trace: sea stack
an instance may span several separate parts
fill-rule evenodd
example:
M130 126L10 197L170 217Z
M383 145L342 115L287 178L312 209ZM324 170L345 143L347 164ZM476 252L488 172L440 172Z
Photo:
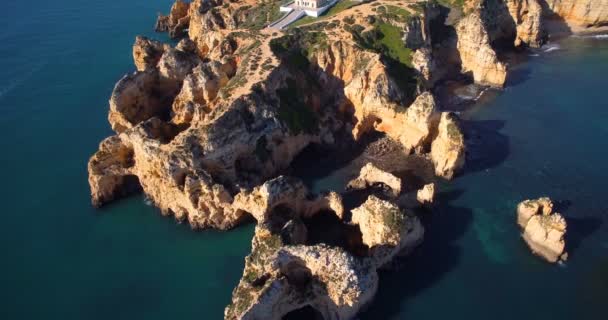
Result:
M545 197L534 200L526 200L520 203L517 208L517 221L523 231L522 235L532 252L548 261L552 263L567 260L567 254L565 251L565 242L564 237L566 232L567 224L562 215L553 211L553 204L550 198Z

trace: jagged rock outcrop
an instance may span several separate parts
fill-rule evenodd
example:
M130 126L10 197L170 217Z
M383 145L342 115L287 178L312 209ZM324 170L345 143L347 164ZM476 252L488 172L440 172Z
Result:
M108 118L113 130L118 133L125 131L146 120L156 117L163 119L169 118L170 107L174 98L177 94L182 82L186 76L200 60L196 55L171 48L163 47L162 54L156 63L153 63L160 52L159 44L139 38L134 47L134 56L138 68L143 70L125 76L116 84L110 99L110 112Z
M172 110L173 114L172 121L177 124L186 124L191 122L193 118L202 119L205 115L211 111L208 103L216 98L220 88L225 86L228 82L229 78L222 64L216 61L213 61L200 64L192 70L192 72L185 77L181 90L173 102Z
M155 30L159 32L168 32L171 38L176 38L181 37L185 35L185 30L188 29L190 20L189 15L190 3L180 0L176 0L171 9L169 15L165 15L159 14L155 27Z
M390 188L394 196L398 196L401 192L401 187L402 183L401 179L395 176L389 172L386 172L378 168L371 163L367 163L366 165L361 168L359 176L355 179L351 180L347 185L347 188L352 189L364 189L371 186L381 183Z
M475 82L481 84L496 87L503 87L505 83L507 75L507 68L506 64L500 61L497 54L491 45L491 40L481 15L481 11L477 10L463 18L456 26L457 42L457 47L461 62L462 72L466 74L470 73Z
M438 68L432 54L432 50L428 48L421 48L416 50L412 56L412 63L413 67L417 70L424 81L425 88L432 88L438 79L437 70Z
M438 127L437 137L433 142L431 148L431 158L435 167L436 174L445 178L450 179L464 166L465 158L465 150L464 137L459 125L459 122L455 114L443 112Z
M565 251L565 242L564 237L566 232L567 224L562 215L553 211L553 202L548 198L540 198L535 200L526 200L520 203L517 208L517 221L523 231L522 236L532 251L549 262L553 263L567 259L567 254Z
M355 106L355 116L358 120L354 130L355 137L359 137L364 133L372 129L385 133L389 136L402 144L406 149L414 151L421 152L428 148L429 141L432 137L432 131L437 122L439 113L438 113L435 100L431 93L425 92L417 97L415 101L406 109L402 110L403 107L382 99L376 100L373 96L381 96L381 94L376 94L364 97L362 106ZM349 87L344 90L356 90L357 86Z
M344 209L340 195L334 192L311 199L308 190L301 181L281 175L280 177L270 180L258 187L254 188L251 192L244 191L235 196L234 207L241 210L251 213L256 220L261 223L265 222L269 219L273 209L278 206L282 206L300 214L301 217L309 217L315 213L324 210L332 210L338 217L342 218Z
M508 7L509 12L516 26L516 33L514 45L517 47L524 45L538 48L545 42L545 32L542 21L543 12L539 0L507 0L505 2Z
M166 44L162 43L158 41L152 40L142 36L137 36L135 42L133 46L133 57L135 65L138 71L145 71L146 69L155 68L164 52L170 48L170 46Z
M232 303L225 309L225 319L281 319L290 312L309 305L316 310L326 319L350 319L356 315L360 308L371 301L377 290L378 284L378 275L374 268L367 262L348 253L341 248L322 245L309 246L301 245L283 247L280 238L262 226L257 226L252 246L252 254L247 257L244 276L233 293Z
M319 244L314 245L302 243L291 245L284 240L291 238L292 232L289 237L284 237L284 231L300 224L297 219L298 213L286 222L279 216L270 217L266 222L257 225L252 245L252 252L245 260L245 268L242 279L233 293L232 303L225 309L225 319L281 319L291 312L307 306L311 307L326 319L352 319L358 311L372 300L377 290L378 282L377 269L386 265L397 255L407 253L421 242L425 230L416 217L406 214L395 205L372 196L360 208L353 210L352 223L360 227L365 241L372 245L368 254L363 256L355 255L344 247ZM300 226L300 240L304 239L304 226Z

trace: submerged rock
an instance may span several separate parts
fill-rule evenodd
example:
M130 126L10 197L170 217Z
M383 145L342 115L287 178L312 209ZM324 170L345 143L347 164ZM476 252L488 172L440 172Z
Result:
M523 237L526 242L532 251L549 262L553 263L567 259L567 254L565 251L565 242L564 237L566 232L567 224L562 215L553 211L553 202L548 198L541 198L534 200L526 200L520 203L517 208L517 221L523 231Z

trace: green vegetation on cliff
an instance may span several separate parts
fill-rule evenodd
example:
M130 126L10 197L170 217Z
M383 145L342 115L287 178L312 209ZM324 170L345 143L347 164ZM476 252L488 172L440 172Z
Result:
M301 90L298 90L296 82L291 79L287 81L287 87L276 91L280 99L278 114L278 118L285 124L293 134L308 133L313 133L318 130L318 121L315 112L309 108L305 102L305 96L302 95Z

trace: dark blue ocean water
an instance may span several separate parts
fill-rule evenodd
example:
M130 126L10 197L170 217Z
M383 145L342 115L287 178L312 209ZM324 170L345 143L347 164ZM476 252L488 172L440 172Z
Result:
M98 211L90 207L86 163L101 139L111 134L107 120L107 101L115 82L125 73L132 71L131 44L138 33L165 39L151 32L157 11L167 11L173 0L89 1L82 0L32 1L5 1L0 16L0 151L2 221L0 225L0 319L219 319L241 274L244 256L248 253L253 229L249 225L226 233L211 231L195 232L162 216L141 197L133 197ZM462 115L477 138L471 154L475 160L464 175L442 187L439 211L427 218L427 239L400 271L383 273L378 297L362 319L443 319L447 317L474 319L534 318L539 319L605 319L605 299L608 295L608 209L605 184L608 179L608 100L608 40L570 39L560 42L561 49L532 58L518 67L510 86ZM531 255L519 237L514 221L514 207L521 199L546 195L563 201L562 211L569 221L570 261L563 267L548 265ZM320 186L338 182L340 173L318 182Z

